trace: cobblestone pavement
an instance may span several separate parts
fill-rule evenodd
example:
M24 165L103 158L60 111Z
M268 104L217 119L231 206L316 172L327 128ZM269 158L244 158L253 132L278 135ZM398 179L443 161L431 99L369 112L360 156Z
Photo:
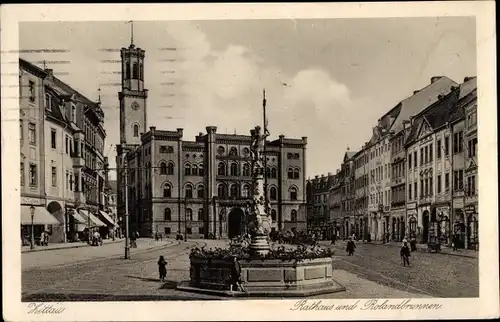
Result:
M32 269L64 265L66 264L71 265L81 262L103 258L106 258L124 256L124 252L125 241L105 244L103 246L95 247L68 248L64 249L57 249L34 252L21 253L21 263L23 271ZM137 239L137 248L131 248L130 250L131 254L155 247L165 246L176 242L172 240L155 241L151 239Z
M178 283L189 279L189 251L193 246L219 247L227 245L227 241L195 240L187 242L173 243L169 246L149 248L145 248L140 252L132 253L132 259L126 261L120 258L114 258L79 262L73 265L48 265L41 267L28 269L22 272L23 301L87 301L92 300L107 301L146 300L227 300L231 298L176 291L175 289ZM362 278L343 270L336 269L333 277L347 288L347 292L343 292L317 296L313 298L356 298L379 297L406 298L411 297L422 297L426 295L404 290L399 290ZM164 255L168 262L167 282L159 282L156 261L160 255Z
M435 297L479 297L479 283L478 260L479 259L422 252L412 253L410 260L410 267L403 267L399 254L399 248L389 246L357 243L356 251L354 256L346 256L344 242L340 242L334 247L340 260L334 261L334 268L341 269L357 275L359 277L401 290L418 293Z

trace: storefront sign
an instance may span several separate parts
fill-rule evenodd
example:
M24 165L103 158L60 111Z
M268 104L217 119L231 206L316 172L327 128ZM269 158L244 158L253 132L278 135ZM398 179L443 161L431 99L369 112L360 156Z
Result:
M439 214L444 213L442 214L448 215L449 213L449 207L447 206L445 207L436 207L436 213Z
M21 204L26 205L43 206L45 206L44 200L43 199L27 197L21 197Z
M464 210L466 214L475 214L476 212L475 205L467 205Z
M407 205L407 209L416 209L416 203L408 203Z

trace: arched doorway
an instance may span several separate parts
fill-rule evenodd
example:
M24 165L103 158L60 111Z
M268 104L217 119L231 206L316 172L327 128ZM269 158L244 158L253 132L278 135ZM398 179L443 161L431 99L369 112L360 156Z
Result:
M65 234L68 230L68 218L66 218L66 214L62 206L56 201L51 201L47 206L47 211L51 214L61 223L65 223L65 225L49 226L47 230L49 234L49 242L63 242L65 238Z
M422 243L426 244L428 240L429 224L430 220L429 211L425 210L423 213L422 220L423 231L422 232Z
M233 208L229 214L228 219L228 238L233 238L239 235L243 235L244 231L243 232L244 226L244 213L242 209L240 208Z
M400 217L399 219L400 227L399 225L400 229L400 232L399 237L401 242L405 237L406 235L405 227L405 223L403 217Z

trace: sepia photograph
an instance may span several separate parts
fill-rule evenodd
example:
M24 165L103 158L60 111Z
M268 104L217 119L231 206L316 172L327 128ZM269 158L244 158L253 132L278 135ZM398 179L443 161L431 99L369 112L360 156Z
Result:
M478 300L485 295L485 271L493 284L498 284L497 218L496 199L483 206L483 197L496 198L496 166L485 158L496 149L496 113L494 76L482 81L479 21L475 15L378 16L244 18L148 19L140 15L114 15L108 19L100 12L96 21L54 15L53 19L17 21L17 48L2 45L2 123L9 124L11 133L2 128L3 185L9 185L10 212L3 207L2 218L9 214L9 245L19 262L7 269L20 277L19 293L24 318L68 318L71 303L141 305L196 305L200 301L234 303L255 311L263 300L280 300L286 311L380 311L397 310L434 315L445 306L434 299ZM11 156L5 162L4 153L17 156L9 147L19 148L20 162ZM479 129L480 115L492 121ZM498 290L490 291L492 300L498 301ZM148 319L146 311L136 319Z

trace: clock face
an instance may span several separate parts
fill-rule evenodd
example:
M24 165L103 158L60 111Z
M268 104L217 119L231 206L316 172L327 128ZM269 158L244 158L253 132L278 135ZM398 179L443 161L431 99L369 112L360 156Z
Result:
M131 109L138 110L139 108L139 104L137 102L133 102L131 106L133 108Z

